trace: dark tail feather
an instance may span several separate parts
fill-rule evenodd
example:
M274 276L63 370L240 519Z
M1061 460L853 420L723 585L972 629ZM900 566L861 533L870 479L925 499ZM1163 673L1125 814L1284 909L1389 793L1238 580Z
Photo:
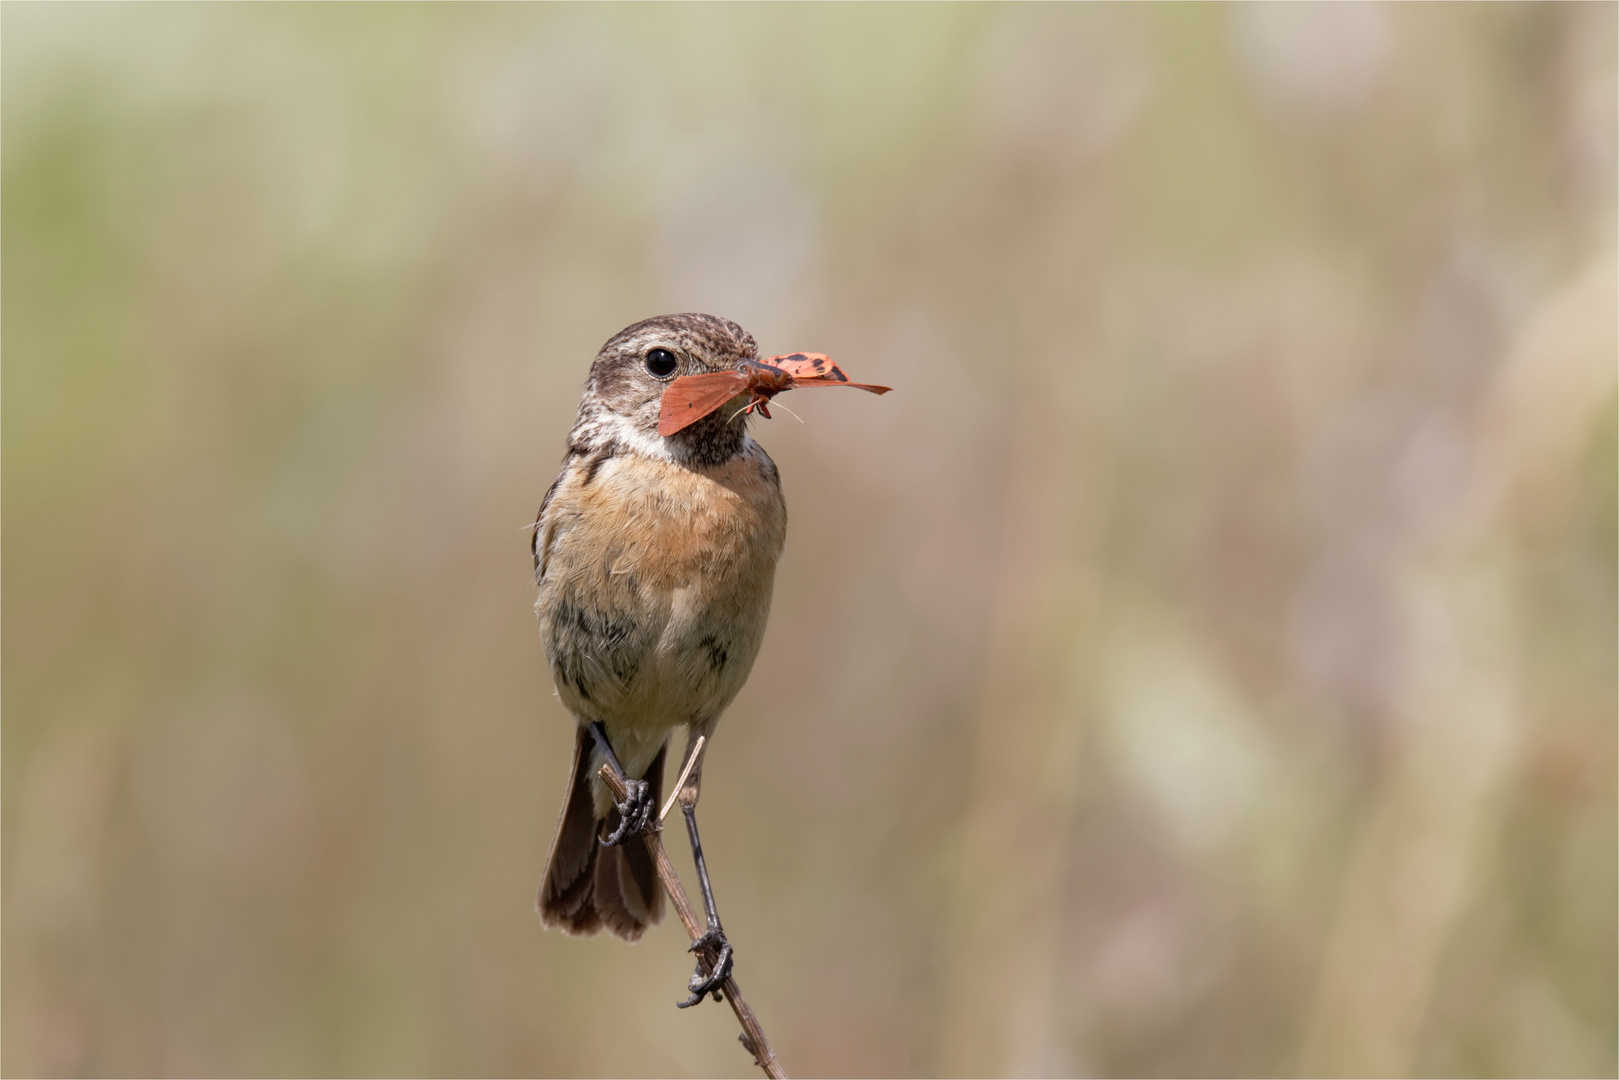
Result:
M600 918L608 929L625 940L636 941L647 926L661 921L664 897L652 858L644 842L638 839L622 846L602 849L595 868L594 900ZM663 774L667 749L666 743L652 763L644 777L649 781L654 805L661 807ZM602 832L607 834L617 827L619 814L616 809L610 809Z
M598 856L597 829L588 773L593 742L587 728L577 727L575 753L567 794L538 896L537 907L543 923L571 934L593 934L600 928L601 920L593 901L592 893Z
M651 857L639 840L622 847L602 848L597 839L617 826L618 813L611 809L605 827L595 818L590 771L594 741L584 726L577 728L575 756L567 795L536 904L543 923L575 935L594 934L605 924L613 933L628 940L638 940L646 926L662 919L663 896ZM661 789L667 746L662 748L647 773L654 799L661 804Z

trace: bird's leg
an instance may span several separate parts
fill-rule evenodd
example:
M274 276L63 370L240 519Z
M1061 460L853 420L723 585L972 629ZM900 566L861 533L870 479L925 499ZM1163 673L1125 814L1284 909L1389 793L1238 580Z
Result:
M640 835L647 827L657 809L648 781L632 778L623 767L608 741L604 726L600 721L589 724L589 730L607 761L623 778L627 789L624 801L614 801L621 821L611 835L601 840L603 846L622 845Z
M697 969L687 985L691 996L679 1005L683 1008L700 1003L710 992L720 1001L719 990L731 974L733 965L733 950L722 929L702 848L693 804L682 801L681 806L686 822L706 915L706 931L689 948L699 956Z
M697 1004L710 994L720 1001L720 989L731 974L733 965L733 950L722 929L701 842L695 815L695 808L700 787L701 761L679 793L679 800L686 823L706 916L706 932L692 944L689 950L698 954L697 969L687 985L691 996L679 1005L682 1009Z

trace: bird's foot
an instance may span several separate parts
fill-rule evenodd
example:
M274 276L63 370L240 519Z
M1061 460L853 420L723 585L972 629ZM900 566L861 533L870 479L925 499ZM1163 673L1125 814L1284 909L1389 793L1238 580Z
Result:
M689 951L698 954L697 969L689 981L688 988L691 996L685 1001L678 1003L678 1007L685 1008L698 1004L710 993L716 1002L722 1000L721 987L731 975L733 967L733 949L719 926L710 926L706 933L691 945Z
M611 834L601 840L602 846L613 846L625 844L646 831L657 809L649 781L626 778L626 794L624 800L614 802L620 818L618 826Z

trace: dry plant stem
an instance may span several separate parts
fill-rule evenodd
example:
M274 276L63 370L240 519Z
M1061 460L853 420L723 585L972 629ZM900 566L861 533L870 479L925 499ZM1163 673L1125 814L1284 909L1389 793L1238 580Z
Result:
M669 796L658 815L659 825L666 819L695 767L699 763L707 737L699 735L687 756L687 760Z
M704 925L700 922L661 841L661 816L657 825L647 831L643 836L665 890L690 939L695 942L704 934ZM768 1077L786 1080L787 1075L777 1060L759 1024L732 977L725 980L722 988L725 999L729 1002L743 1030L740 1040ZM604 763L599 770L601 777L619 800L626 799L627 790L623 777L609 764ZM690 759L697 760L695 752Z

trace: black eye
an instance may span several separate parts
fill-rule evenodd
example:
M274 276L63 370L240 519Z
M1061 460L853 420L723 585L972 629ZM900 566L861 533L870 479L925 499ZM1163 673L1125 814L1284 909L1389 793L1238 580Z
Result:
M646 354L645 365L649 373L658 378L664 378L672 374L678 366L678 361L674 354L666 349L656 348L651 350Z

